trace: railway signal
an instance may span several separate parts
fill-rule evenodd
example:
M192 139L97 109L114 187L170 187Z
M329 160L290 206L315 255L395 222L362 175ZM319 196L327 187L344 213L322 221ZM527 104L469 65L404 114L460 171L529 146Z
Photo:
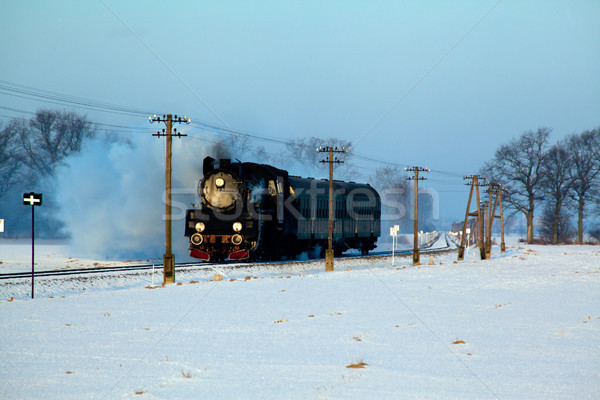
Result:
M32 216L32 225L31 232L32 244L31 257L32 261L31 268L31 298L34 299L34 282L35 270L34 266L35 252L34 250L35 246L35 210L34 212L36 206L42 206L42 194L40 193L29 192L23 194L23 204L31 206Z
M405 171L410 172L414 172L414 177L408 177L407 180L414 180L414 230L413 261L413 265L420 265L420 258L418 234L418 181L427 179L423 177L419 177L419 172L428 172L431 170L426 167L424 168L416 166L415 167L405 168Z
M163 257L164 266L163 285L175 282L174 256L172 253L171 206L171 170L172 150L172 136L182 137L188 135L179 133L175 128L172 134L172 123L184 123L188 124L192 121L186 116L180 117L170 114L159 117L155 114L149 118L149 123L160 122L166 123L166 132L164 128L161 133L160 131L152 135L158 137L166 136L166 204L165 227L165 253Z
M343 147L342 148L326 146L317 148L317 152L322 153L328 153L328 158L319 162L329 164L329 199L328 238L328 247L326 251L326 271L333 271L334 269L333 233L333 163L341 164L343 161L334 158L333 153L347 153L347 149Z

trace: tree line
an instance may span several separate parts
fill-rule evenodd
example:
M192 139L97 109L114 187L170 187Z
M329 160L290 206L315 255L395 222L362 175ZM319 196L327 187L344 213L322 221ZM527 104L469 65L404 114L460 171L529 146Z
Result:
M534 242L534 212L540 205L542 209L540 228L541 238L554 244L568 242L576 235L578 243L583 244L584 224L589 214L596 217L600 214L600 128L572 134L554 144L550 143L551 128L541 127L536 130L527 131L497 149L494 158L485 163L480 172L490 181L500 184L503 189L503 199L507 206L526 218L528 244ZM570 220L573 213L577 215L577 229L572 228ZM598 228L589 232L598 237Z
M527 243L534 242L534 212L541 207L542 211L539 225L542 238L553 243L570 241L575 234L579 243L583 242L584 224L600 214L600 127L571 135L554 144L550 143L551 128L541 127L536 130L527 131L499 147L491 160L485 163L479 172L489 180L502 185L504 205L525 216L527 227ZM29 119L15 118L0 127L0 210L3 218L24 212L23 206L19 208L20 192L36 190L45 179L54 176L56 169L69 155L79 152L84 142L96 136L94 125L83 115L67 111L40 109ZM321 155L314 150L319 146L345 147L350 153L340 155L345 164L336 166L335 179L354 179L360 174L351 157L352 143L343 139L307 137L290 141L283 152L271 155L263 147L251 148L246 137L234 135L213 145L209 152L221 157L233 157L237 152L254 156L260 162L270 162L286 169L297 163L305 173L325 174L326 169L319 161ZM397 167L386 166L379 169L369 178L379 190L392 189L394 201L409 209L409 189L402 170ZM50 234L58 230L60 223L49 218L46 227ZM600 238L600 226L586 231ZM573 215L577 215L577 227L573 228L570 221ZM10 227L13 232L19 231L16 227ZM9 202L8 198L18 200Z

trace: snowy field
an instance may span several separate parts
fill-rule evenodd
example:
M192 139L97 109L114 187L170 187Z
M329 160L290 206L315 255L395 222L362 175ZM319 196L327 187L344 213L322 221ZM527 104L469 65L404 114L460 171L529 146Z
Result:
M336 260L335 272L324 273L324 261L267 266L176 271L178 284L152 288L152 273L57 279L36 278L36 299L27 299L29 281L0 282L0 363L0 398L20 399L398 399L598 399L600 392L600 246L514 246L501 255L495 246L491 260L481 261L471 252L465 260L455 264L456 253L433 257L422 255L422 266L408 266L409 258L396 258L396 267L391 267L391 257L367 261L356 259ZM223 280L214 280L215 274L223 275ZM156 285L162 278L160 273L155 278Z
M85 268L100 268L104 266L139 264L146 264L149 262L163 262L158 260L107 260L90 257L71 245L69 240L52 240L36 239L35 244L35 271L51 270ZM0 239L0 273L11 273L31 271L31 239Z

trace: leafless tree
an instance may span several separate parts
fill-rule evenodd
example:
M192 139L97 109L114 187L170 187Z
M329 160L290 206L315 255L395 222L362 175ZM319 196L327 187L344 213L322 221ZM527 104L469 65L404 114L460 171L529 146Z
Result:
M600 127L597 128L593 129L589 132L591 139L591 141L592 151L595 157L596 162L600 163Z
M26 124L25 120L16 119L11 121L7 126L0 129L0 198L11 188L18 179L18 172L21 166L21 158L19 155L17 144L18 131L23 128Z
M553 205L547 202L542 209L542 213L540 217L541 223L539 227L539 233L542 239L555 244L557 243L569 243L576 233L575 229L571 224L571 215L563 208L560 213L558 221L555 220L555 210ZM555 242L555 233L557 233L557 238L556 243ZM558 224L558 229L554 226Z
M352 162L352 141L335 138L328 138L326 139L314 137L304 137L306 138L296 139L287 144L287 152L290 160L297 162L308 170L312 172L327 174L328 169L323 169L320 161L326 158L324 153L318 153L317 148L326 146L348 150L348 153L338 153L334 154L335 158L343 161L343 164L334 164L334 173L335 179L339 179L358 180L358 172Z
M541 185L542 173L541 175L542 165L548 145L551 128L541 127L534 131L527 131L517 138L502 146L497 150L493 159L485 164L481 172L490 180L500 183L506 191L503 200L508 206L524 214L527 222L527 242L532 243L534 239L533 221L536 202L542 198Z
M317 148L329 146L330 147L344 148L350 151L353 143L351 141L334 138L329 138L325 139L316 137L305 137L303 138L292 140L287 146L289 155L294 159L301 163L309 163L313 164L318 162L321 158L321 154L317 153ZM344 161L348 156L342 156Z
M35 115L30 119L27 129L20 129L19 134L19 144L23 151L23 162L38 174L51 175L57 164L70 154L79 150L84 140L94 135L94 130L87 117L79 115L73 112L59 111L42 109L37 111Z
M584 132L579 135L575 134L568 137L566 146L571 155L572 161L572 167L570 170L570 178L572 182L572 188L571 197L577 203L578 227L577 239L579 244L583 244L583 228L584 212L588 202L600 196L600 129L593 130Z
M573 166L573 160L570 153L564 143L559 142L548 150L542 162L542 184L543 190L546 195L545 200L548 212L543 221L551 226L551 230L552 234L551 239L553 244L557 244L560 238L564 237L565 234L564 229L561 225L561 218L565 214L563 206L571 191L573 184L571 177ZM551 219L547 216L551 214Z

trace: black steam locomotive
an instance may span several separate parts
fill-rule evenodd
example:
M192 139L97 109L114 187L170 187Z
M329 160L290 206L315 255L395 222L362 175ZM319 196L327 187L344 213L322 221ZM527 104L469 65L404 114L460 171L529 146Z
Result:
M205 157L203 165L203 179L199 182L198 191L201 201L201 208L187 210L185 236L189 237L191 256L206 261L243 260L294 258L304 252L314 252L320 249L323 256L328 240L329 194L328 181L294 176L289 176L288 172L269 165L253 163L232 162L228 159L215 160L211 157ZM375 248L377 239L380 235L381 203L380 196L370 185L351 182L334 181L334 211L333 250L338 255L349 249L359 249L363 255Z

